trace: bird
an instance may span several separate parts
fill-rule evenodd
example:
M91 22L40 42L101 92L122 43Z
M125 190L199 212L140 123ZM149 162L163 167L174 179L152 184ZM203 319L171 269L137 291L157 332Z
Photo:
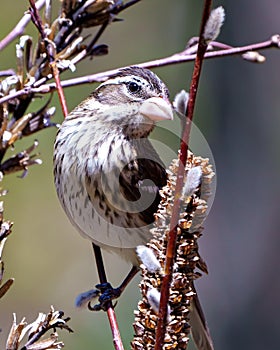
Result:
M148 137L158 121L173 120L173 111L167 87L157 75L151 71L137 66L132 66L119 70L96 88L90 95L68 114L58 130L54 147L54 181L60 203L73 226L97 248L116 253L132 264L131 276L117 289L99 287L102 292L101 301L119 296L130 279L139 270L139 261L135 250L137 246L146 244L151 237L150 230L155 219L155 214L161 199L159 191L167 182L166 167ZM200 350L211 349L211 341L200 306L194 305L194 321L202 329L196 333L203 333Z

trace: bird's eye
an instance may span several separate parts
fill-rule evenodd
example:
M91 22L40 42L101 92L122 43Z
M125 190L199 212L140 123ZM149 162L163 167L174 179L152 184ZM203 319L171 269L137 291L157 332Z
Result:
M132 93L136 93L140 91L141 89L140 85L139 85L135 82L129 82L127 86L129 91Z

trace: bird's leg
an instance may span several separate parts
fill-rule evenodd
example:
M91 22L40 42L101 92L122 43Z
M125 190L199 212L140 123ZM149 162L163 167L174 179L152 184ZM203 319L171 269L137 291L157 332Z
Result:
M96 285L96 289L100 290L101 294L98 299L100 303L101 309L103 309L103 305L105 305L105 308L108 301L119 298L122 293L126 287L133 278L135 275L139 270L136 266L133 266L124 280L119 287L115 288L112 287L110 283L108 283L108 282Z
M100 281L101 284L106 283L107 283L107 279L105 270L104 266L103 259L100 247L92 243L93 248L96 262L97 270L98 270L98 274Z
M122 293L126 287L140 269L136 266L133 266L126 277L118 288L113 288L107 280L106 274L105 272L103 260L100 247L92 243L95 255L95 257L100 283L96 285L96 289L100 291L100 295L98 299L99 304L93 306L89 305L89 309L96 311L102 310L107 311L108 307L112 306L112 300L118 298Z

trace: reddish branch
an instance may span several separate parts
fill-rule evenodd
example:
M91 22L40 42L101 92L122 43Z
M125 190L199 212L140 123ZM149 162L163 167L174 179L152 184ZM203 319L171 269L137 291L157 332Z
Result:
M68 115L68 110L64 93L61 82L60 78L59 71L55 62L50 63L50 64L55 82L58 93L58 95L64 118Z
M110 307L107 311L107 316L110 324L111 332L112 330L113 343L116 350L124 350L124 349L121 338L117 321L115 312L113 307Z
M109 301L108 304L108 308L106 311L112 334L113 340L113 342L115 350L124 350L117 321L116 316L112 302L113 301ZM99 278L101 284L105 284L108 282L103 261L103 259L100 247L92 243L92 247L93 247L96 264ZM90 311L95 309L91 307L89 303L89 307Z
M189 99L187 109L186 122L182 137L180 151L180 159L175 190L173 209L170 225L170 229L167 246L164 275L162 280L160 304L157 325L155 350L161 350L163 347L166 328L166 323L171 281L175 255L176 255L177 225L179 218L181 203L181 195L184 182L185 168L187 158L189 138L193 116L199 80L204 56L207 49L207 44L203 37L205 26L210 14L212 0L205 0L201 26L197 53L189 92Z
M30 5L30 9L29 9L32 21L38 30L42 38L45 42L46 48L48 54L50 65L58 94L64 117L66 117L68 113L66 101L63 89L62 89L59 72L55 60L55 48L54 44L49 41L48 40L43 24L41 17L37 8L34 0L29 0Z

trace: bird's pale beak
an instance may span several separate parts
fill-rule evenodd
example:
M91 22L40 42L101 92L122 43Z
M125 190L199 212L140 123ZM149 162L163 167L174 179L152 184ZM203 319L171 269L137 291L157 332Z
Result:
M171 104L167 101L162 98L158 97L152 97L144 101L140 108L139 112L146 117L154 121L167 120L172 120L173 118L173 113Z

